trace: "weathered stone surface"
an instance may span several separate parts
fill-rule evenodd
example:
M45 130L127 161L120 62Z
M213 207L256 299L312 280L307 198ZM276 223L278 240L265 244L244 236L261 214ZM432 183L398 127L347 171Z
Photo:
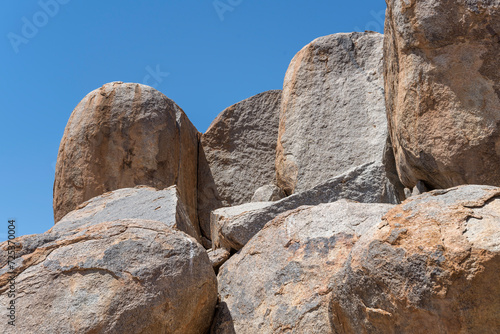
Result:
M500 95L500 46L499 42L500 24L500 0L482 1L477 0L461 1L436 0L406 1L386 0L388 7L386 19L384 51L385 65L385 86L387 110L399 175L404 185L412 189L420 179L430 188L447 188L462 184L484 184L500 186Z
M214 333L333 333L329 321L328 305L330 300L330 279L342 266L356 240L371 226L379 223L382 216L393 206L386 204L363 204L343 201L311 207L304 207L282 214L268 224L238 253L234 255L221 267L218 277L220 302L212 330Z
M333 202L343 198L365 203L397 203L396 199L391 197L394 193L393 187L386 179L385 167L380 164L369 163L362 166L354 168L343 174L327 181L307 191L295 194L276 202L263 202L249 203L233 207L214 210L211 217L212 245L215 248L225 248L239 250L258 232L263 228L265 224L283 212L295 209L303 205L317 205L323 203Z
M54 187L54 213L56 222L80 204L94 197L116 189L145 185L160 189L176 184L192 222L197 222L196 205L198 132L181 109L171 100L151 87L139 84L115 82L105 85L87 95L74 110L68 122L59 148Z
M198 210L201 229L205 236L210 236L210 212L217 208L250 202L255 190L263 185L275 183L275 169L274 165L278 133L279 111L281 96L281 90L274 90L265 92L249 98L226 109L214 120L206 132L202 135L199 161L198 190Z
M137 219L158 221L163 223L170 227L175 228L188 234L196 239L201 243L199 227L191 222L175 185L163 190L157 190L153 188L145 186L138 186L134 188L125 188L116 190L96 197L80 205L76 210L72 211L65 216L52 228L52 232L68 232L74 229L93 225L104 222L122 219Z
M42 334L67 333L202 333L209 327L217 299L217 284L215 275L205 250L192 238L182 232L171 229L161 222L141 220L121 220L89 226L63 233L49 231L43 234L26 236L16 239L20 244L19 258L15 261L17 318L15 327L8 326L6 321L0 321L0 333L38 333ZM9 275L6 264L7 243L0 243L0 263L4 266L0 270L0 305L7 305L9 299L6 292Z
M285 193L283 192L281 188L280 188L275 185L266 185L257 189L252 197L251 202L260 202L277 201L286 197Z
M364 33L336 34L318 38L303 48L292 60L285 76L281 109L276 163L277 183L288 195L310 189L315 186L352 168L370 162L382 162L387 135L387 124L383 88L383 35L373 32Z
M228 250L221 248L217 249L211 249L207 250L207 253L210 261L215 271L217 272L221 265L226 262L229 258L230 257L230 253Z
M337 333L497 333L500 326L500 286L499 282L500 266L500 188L484 186L463 186L446 190L438 190L414 197L389 211L380 224L367 231L354 246L344 268L333 279L332 291L331 318Z

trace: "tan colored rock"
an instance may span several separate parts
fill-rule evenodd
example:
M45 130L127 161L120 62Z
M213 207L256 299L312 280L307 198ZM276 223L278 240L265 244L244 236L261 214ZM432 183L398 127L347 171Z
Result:
M211 124L206 133L202 135L199 161L198 188L198 211L201 229L205 236L210 237L210 212L218 208L250 202L255 190L262 186L275 183L275 169L274 165L278 133L279 111L281 96L281 90L273 90L256 95L225 109Z
M197 173L198 132L181 109L171 100L151 87L139 84L115 82L106 85L88 94L78 105L73 112L68 122L59 148L54 187L54 214L56 222L80 204L94 197L116 189L145 185L161 189L177 184L183 202L186 206L191 221L197 222L197 202L196 195Z
M113 221L123 219L135 219L159 221L170 227L182 231L195 238L198 242L202 242L198 225L192 223L182 202L176 186L172 186L168 188L161 190L145 186L139 186L132 188L126 188L115 190L93 198L81 204L76 210L72 211L66 215L53 227L51 231L59 233L68 232L75 229L89 226L108 221Z
M120 220L84 227L63 233L49 231L44 234L25 236L16 239L21 248L15 261L17 318L15 327L9 326L5 320L0 322L0 333L29 333L45 334L64 333L159 333L204 333L210 325L217 300L217 284L215 275L205 250L192 238L182 232L173 230L161 222L141 220ZM5 306L9 301L6 282L10 276L6 266L7 243L0 243L0 303Z
M278 216L264 227L241 251L231 257L221 268L218 276L220 301L212 329L212 333L333 333L329 322L330 282L333 275L341 268L356 240L370 227L379 223L383 215L393 206L386 204L362 204L343 200L338 202L311 207L305 206Z
M252 197L251 202L258 202L277 201L286 197L285 193L283 192L281 188L280 188L275 185L265 185L257 189Z
M438 190L414 197L389 211L381 222L362 235L354 247L343 269L336 274L332 281L331 320L336 333L427 333L431 334L462 333L497 333L500 326L500 188L485 186L462 186L445 190Z
M373 32L364 33L343 33L320 37L304 47L292 60L285 75L280 116L279 139L277 148L276 169L278 186L284 190L287 195L307 190L354 167L373 162L382 162L387 138L387 124L383 88L383 35Z
M402 183L411 190L420 179L430 188L446 188L463 184L484 184L500 186L500 65L500 34L500 1L459 1L429 0L413 1L387 0L384 54L385 62L385 86L387 110L398 170Z

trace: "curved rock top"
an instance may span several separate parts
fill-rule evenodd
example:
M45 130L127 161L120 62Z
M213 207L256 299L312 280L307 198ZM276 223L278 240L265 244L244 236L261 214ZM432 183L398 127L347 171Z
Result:
M160 189L176 184L192 222L197 222L196 201L198 133L185 114L174 102L158 91L148 86L132 83L113 82L105 85L87 95L74 110L68 122L59 149L54 187L54 213L56 222L69 212L85 201L109 191L141 185L145 185Z
M310 189L325 180L336 176L354 167L371 162L378 162L382 160L387 137L387 125L383 89L383 61L382 57L383 35L373 32L364 33L343 33L320 37L304 47L292 60L285 75L281 108L276 164L277 180L278 184L288 195Z

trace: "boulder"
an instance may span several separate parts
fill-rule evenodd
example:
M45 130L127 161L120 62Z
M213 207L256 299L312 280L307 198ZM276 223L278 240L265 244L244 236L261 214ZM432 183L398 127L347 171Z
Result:
M192 223L182 202L176 186L172 186L163 190L159 190L145 186L138 186L134 188L125 188L106 193L81 204L76 210L72 211L65 216L52 228L52 232L58 232L60 233L83 227L87 227L103 222L124 219L137 219L159 221L170 227L175 228L188 234L196 239L201 243L200 232L198 226Z
M266 185L257 189L252 197L251 202L258 202L277 201L287 196L285 194L280 188L275 185Z
M256 95L225 109L212 123L206 132L202 135L199 161L198 188L198 210L201 228L204 236L210 236L210 212L217 208L250 202L255 190L263 185L275 183L275 169L274 165L278 133L279 111L281 96L281 90L273 90Z
M207 252L210 261L216 273L217 273L221 265L226 262L229 258L230 257L230 253L228 250L221 248L217 249L208 249Z
M363 204L344 201L310 207L304 207L282 214L264 227L241 251L234 255L221 267L218 277L220 301L211 333L333 333L329 321L330 279L347 259L350 250L357 240L368 228L379 223L382 216L393 206L386 204Z
M288 195L307 190L354 167L371 162L382 162L388 133L383 88L383 35L373 32L365 33L341 33L318 38L303 48L292 60L285 75L281 108L276 162L277 184Z
M381 222L362 235L354 247L342 270L338 271L333 280L332 289L331 318L335 333L497 333L500 326L500 285L498 280L500 272L500 188L475 185L433 191L412 198L390 210Z
M387 0L387 8L384 49L385 69L385 95L391 135L400 179L405 186L412 189L420 179L430 189L447 188L463 184L482 184L500 186L500 85L500 43L500 1L453 1L437 0L403 1Z
M80 204L94 197L116 189L145 185L160 189L176 184L192 222L197 222L197 197L196 193L197 173L198 132L181 109L171 100L153 88L141 84L114 82L105 85L87 95L74 110L68 122L59 148L54 185L54 214L56 222Z
M239 250L270 221L281 213L292 210L304 205L315 205L333 202L343 198L365 203L397 203L396 199L391 197L394 193L393 186L387 181L384 165L374 163L369 163L362 166L354 168L343 174L326 181L307 191L295 194L276 202L263 202L249 203L228 208L221 208L213 211L211 217L212 247Z
M18 258L14 262L17 288L15 303L17 311L16 327L8 326L6 321L1 321L0 328L2 333L157 333L204 333L210 325L217 300L217 284L215 275L206 252L195 240L184 233L170 228L161 222L134 219L106 222L61 233L51 231L38 235L23 236L14 240L19 244ZM0 262L3 266L0 270L0 305L8 305L7 282L11 275L6 265L7 243L3 241L0 245Z

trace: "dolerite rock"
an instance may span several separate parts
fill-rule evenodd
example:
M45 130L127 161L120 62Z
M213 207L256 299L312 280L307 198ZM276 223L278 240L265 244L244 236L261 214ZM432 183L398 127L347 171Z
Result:
M382 162L387 136L387 126L383 87L383 35L373 32L364 33L336 34L319 38L304 47L291 61L285 76L281 109L276 163L277 183L288 195L309 189L356 166L371 162Z
M20 244L21 249L15 262L16 285L17 289L15 303L17 311L16 327L8 326L6 321L1 321L0 328L1 333L38 333L43 334L68 333L204 333L210 324L217 300L217 284L215 275L205 250L192 238L182 232L171 229L161 222L141 220L120 220L80 228L63 234L49 231L40 235L23 236L15 240ZM0 302L6 306L9 301L6 282L10 276L6 264L7 245L4 241L1 245L0 261L3 267L0 271Z
M279 111L281 96L281 90L273 90L256 95L225 109L211 124L206 133L202 135L199 161L198 190L198 210L201 229L205 236L210 236L210 212L219 207L235 205L250 202L255 190L263 185L275 183L275 169L274 165L278 133Z
M395 193L392 185L386 182L385 166L374 163L369 163L362 166L354 168L341 175L326 181L307 191L295 194L276 202L263 202L249 203L228 208L221 208L213 211L211 217L212 244L213 248L222 248L239 250L271 220L281 213L292 210L304 205L315 205L333 202L343 198L364 203L397 203L396 199L391 196Z
M139 84L115 82L106 85L88 94L77 106L70 117L61 142L58 155L54 187L54 213L56 222L83 202L109 191L141 185L145 185L160 189L176 184L192 222L197 222L196 199L198 141L198 132L181 109L171 100L153 88Z
M465 1L426 0L412 1L386 0L388 7L386 18L384 54L385 64L385 86L387 110L398 169L401 180L405 186L412 189L420 179L430 188L447 188L463 184L483 184L500 186L500 65L500 1Z
M283 192L281 188L280 188L275 185L266 185L257 189L252 197L251 202L258 202L277 201L286 197L285 193Z
M498 333L500 325L500 188L484 186L464 186L445 190L438 190L414 197L389 211L380 224L364 234L352 249L349 259L333 280L332 290L331 319L337 333Z
M52 228L52 232L67 232L74 229L85 227L108 221L112 221L122 219L133 219L152 220L161 222L170 227L175 228L188 234L196 239L201 243L199 227L191 222L175 185L163 190L159 190L145 186L138 186L134 188L125 188L116 190L96 197L80 205L76 210L72 211L65 216Z
M355 242L368 228L379 223L381 218L392 206L385 204L362 204L343 201L311 207L304 207L282 214L268 224L238 253L234 255L221 267L218 277L220 302L214 323L212 333L332 333L329 321L328 305L330 300L330 279L341 268Z

